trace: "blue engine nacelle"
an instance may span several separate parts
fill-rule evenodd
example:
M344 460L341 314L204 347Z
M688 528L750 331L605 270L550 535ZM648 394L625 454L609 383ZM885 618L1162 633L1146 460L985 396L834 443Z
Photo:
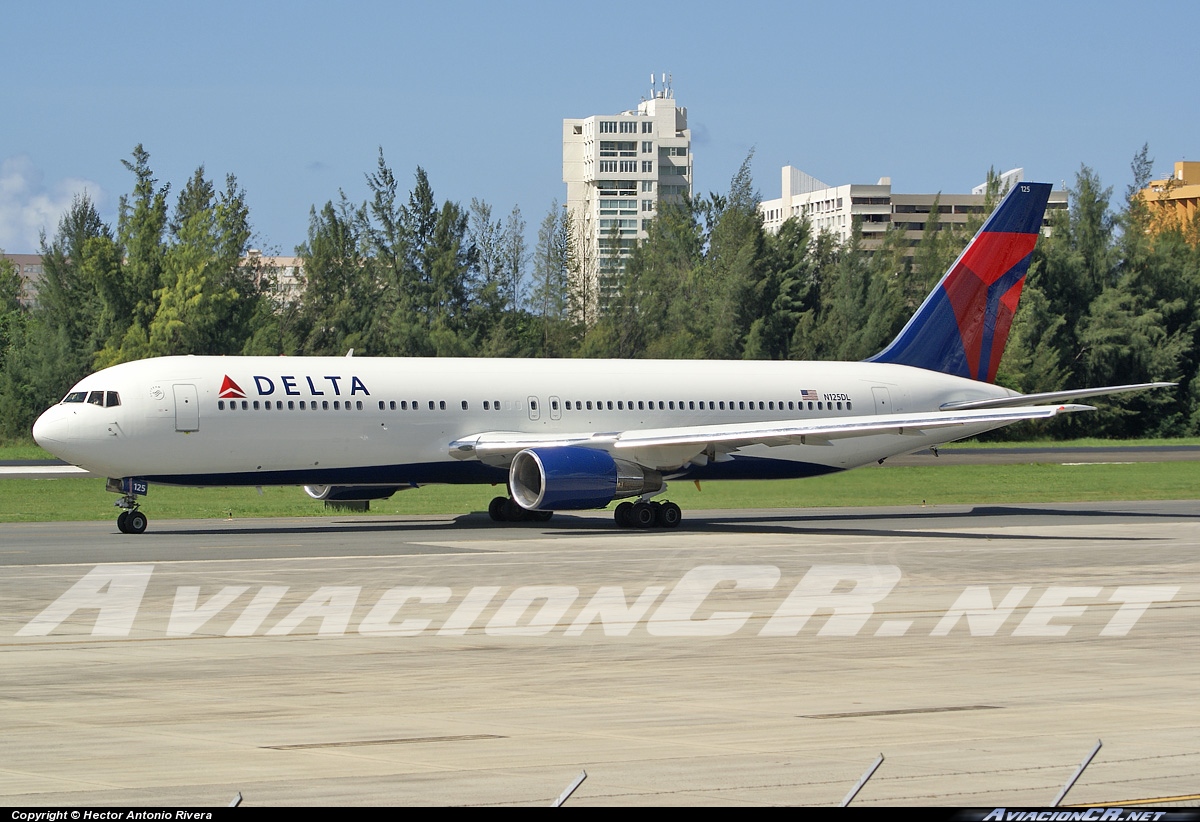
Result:
M305 485L304 490L311 498L331 502L344 502L377 500L390 498L393 494L408 486L383 486L375 485L351 486Z
M513 499L526 510L571 510L601 508L614 499L656 493L663 488L661 473L638 464L614 458L605 451L577 446L526 449L517 454L510 467L509 483Z

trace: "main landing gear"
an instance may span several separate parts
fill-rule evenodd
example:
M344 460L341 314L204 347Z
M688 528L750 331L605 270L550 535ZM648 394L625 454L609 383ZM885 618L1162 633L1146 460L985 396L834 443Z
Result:
M641 501L636 503L625 501L616 506L614 518L618 526L624 528L640 528L647 529L652 527L675 528L680 524L682 516L680 507L672 502Z
M494 522L545 522L551 520L554 511L546 511L528 510L523 508L510 498L502 497L494 497L489 506L489 515Z

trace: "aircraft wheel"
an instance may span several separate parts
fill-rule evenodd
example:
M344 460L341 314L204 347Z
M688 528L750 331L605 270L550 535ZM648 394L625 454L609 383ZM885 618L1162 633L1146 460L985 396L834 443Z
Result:
M633 523L635 527L644 528L649 528L653 526L655 522L656 516L654 507L650 504L645 502L639 502L633 506L632 517Z
M491 500L488 508L488 512L491 519L496 522L502 522L506 521L505 512L505 504L509 501L503 497L496 497Z
M678 526L682 517L682 513L680 507L676 504L672 502L667 502L662 504L657 513L657 524L665 528L674 528Z
M504 521L511 522L520 522L528 520L528 512L512 499L505 499L503 503L503 509Z
M627 528L634 527L633 515L634 505L632 502L626 501L618 504L614 512L614 518L617 525L622 528Z
M550 520L554 513L552 510L541 510L529 512L532 519L537 522L546 522Z
M124 534L129 533L128 526L129 511L126 510L121 512L118 517L116 522L119 531Z
M141 534L145 532L148 522L146 515L139 511L129 511L127 519L127 532L131 534Z

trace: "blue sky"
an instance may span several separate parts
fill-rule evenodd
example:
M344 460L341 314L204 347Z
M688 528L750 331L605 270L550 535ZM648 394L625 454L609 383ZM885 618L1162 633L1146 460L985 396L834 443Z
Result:
M1024 166L1030 179L1070 183L1082 163L1092 167L1119 198L1130 180L1129 161L1148 142L1157 173L1167 174L1178 159L1200 159L1200 49L1191 38L1200 28L1200 5L1182 2L834 3L444 3L430 6L379 2L310 3L284 2L117 3L6 3L0 65L0 246L12 253L36 252L38 227L51 232L73 193L86 187L115 226L118 199L133 182L120 161L142 142L158 178L176 193L199 164L218 185L232 172L246 190L259 247L287 255L306 237L309 209L339 195L361 202L379 147L406 189L418 164L426 169L438 199L486 199L500 216L519 204L533 233L555 199L561 200L561 119L632 109L649 90L649 73L672 73L677 101L690 110L696 192L723 191L751 148L755 181L764 198L779 197L779 167L790 163L831 184L870 182L888 174L898 192L967 192L993 167Z

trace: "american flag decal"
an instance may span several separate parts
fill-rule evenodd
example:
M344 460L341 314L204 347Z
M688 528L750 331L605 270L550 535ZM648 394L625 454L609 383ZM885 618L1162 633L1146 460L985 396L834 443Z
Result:
M818 399L819 396L817 391L806 389L801 389L800 394L801 400L810 400L814 401Z

